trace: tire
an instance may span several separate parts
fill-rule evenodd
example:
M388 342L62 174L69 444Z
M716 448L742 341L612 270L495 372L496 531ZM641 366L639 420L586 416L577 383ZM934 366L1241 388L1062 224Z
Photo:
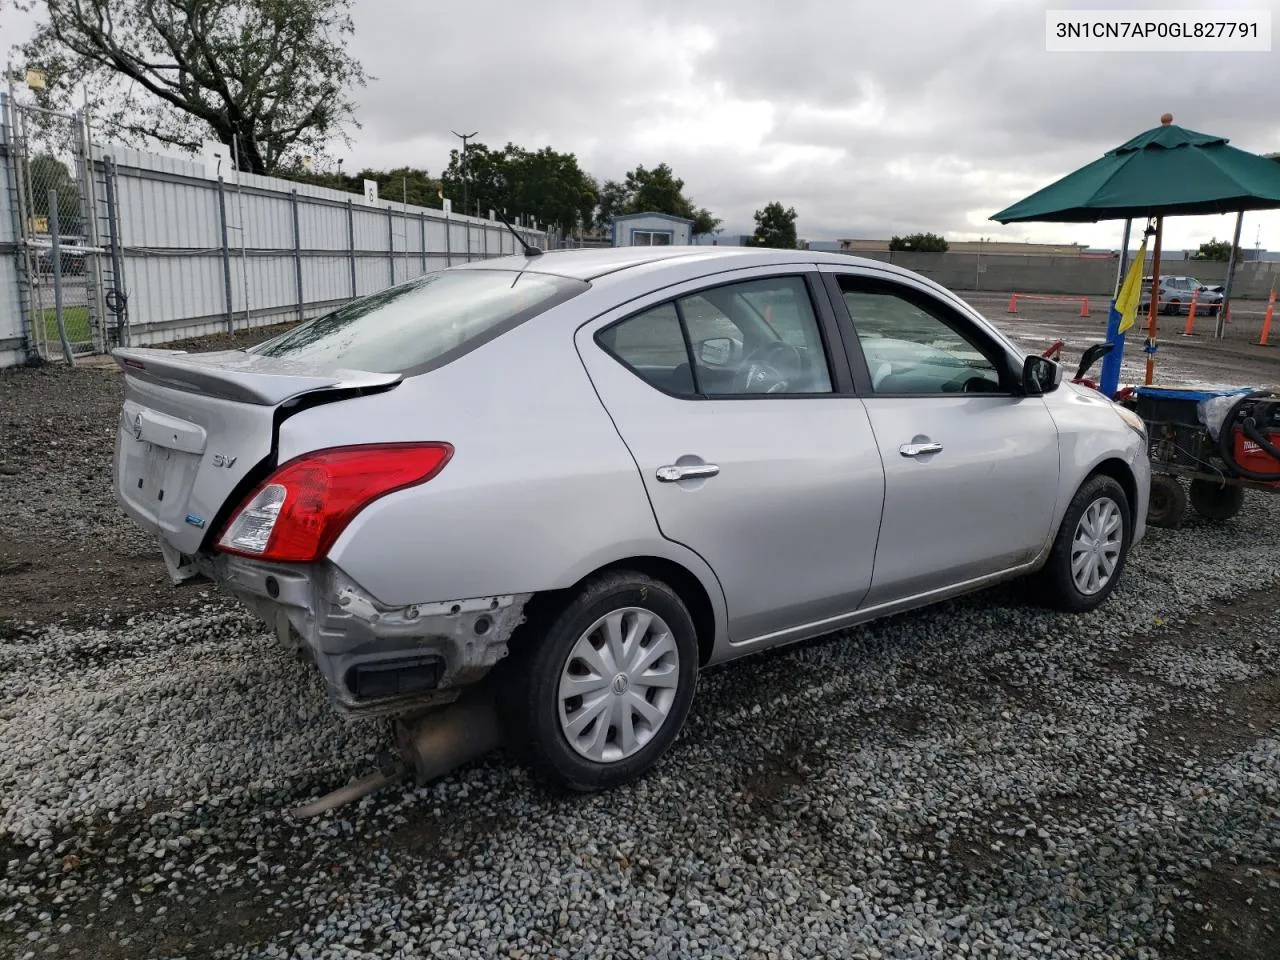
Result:
M1177 529L1182 525L1188 509L1187 494L1182 484L1174 477L1161 474L1153 474L1151 482L1148 522L1151 526L1169 529Z
M1221 522L1231 519L1241 510L1244 500L1244 489L1240 486L1216 483L1212 481L1201 479L1194 479L1190 485L1190 503L1197 513L1210 520Z
M1181 304L1179 300L1173 299L1162 312L1168 315L1180 315L1181 311Z
M1037 575L1039 600L1047 607L1067 612L1082 613L1097 608L1110 596L1124 572L1132 535L1131 508L1123 487L1114 479L1105 475L1095 475L1087 480L1077 492L1068 506L1046 564ZM1073 572L1073 560L1081 556L1076 548L1077 535L1094 522L1101 523L1103 536L1098 543L1099 549L1092 564L1084 563L1080 579ZM1087 590L1090 569L1096 573L1098 582ZM1109 571L1103 577L1104 555L1110 558ZM1118 526L1112 527L1112 520L1118 520Z
M669 586L637 572L612 572L587 581L569 603L526 625L535 629L514 640L502 700L507 740L545 782L578 793L605 790L638 779L653 768L678 736L691 708L697 680L699 651L694 624L683 602ZM658 643L668 648L646 672L615 670L612 649L598 625L620 615L623 639L644 615L654 619L649 634L635 639L646 651ZM562 700L562 680L569 684L574 676L593 686L585 695ZM593 658L600 669L591 670L583 653ZM628 744L623 728L629 723L633 740ZM577 718L576 747L569 734ZM661 684L650 686L642 681L661 677ZM645 720L644 715L662 714L661 720ZM594 655L579 644L590 644Z

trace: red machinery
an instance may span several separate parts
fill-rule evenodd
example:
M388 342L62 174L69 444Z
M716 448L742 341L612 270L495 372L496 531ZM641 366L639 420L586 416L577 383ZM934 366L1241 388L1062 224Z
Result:
M1153 526L1178 527L1184 519L1188 504L1208 519L1223 521L1237 514L1243 503L1245 487L1280 493L1280 391L1245 388L1212 389L1144 386L1120 389L1114 399L1135 411L1146 422L1152 471L1152 489L1148 519ZM1087 376L1088 370L1112 349L1112 343L1100 343L1086 349L1072 382L1098 390L1098 384ZM1058 357L1066 343L1059 339L1041 354L1048 359ZM1189 480L1189 494L1183 483Z

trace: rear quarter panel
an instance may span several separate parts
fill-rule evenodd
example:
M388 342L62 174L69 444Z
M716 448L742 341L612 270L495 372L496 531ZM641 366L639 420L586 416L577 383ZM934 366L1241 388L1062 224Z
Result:
M534 319L440 369L407 380L389 392L318 407L290 418L280 427L280 461L313 449L355 443L433 440L451 442L456 450L448 465L430 482L377 500L357 516L330 550L330 559L379 600L391 606L567 588L600 567L636 555L674 560L696 575L711 598L720 632L725 621L723 596L711 569L694 553L661 537L638 470L592 387L573 346L573 330L583 318L581 308L569 314L565 305Z

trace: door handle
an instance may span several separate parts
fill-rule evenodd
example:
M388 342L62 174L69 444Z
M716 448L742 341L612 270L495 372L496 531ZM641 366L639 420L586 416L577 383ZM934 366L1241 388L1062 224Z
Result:
M936 442L924 442L922 443L914 443L904 444L900 446L900 454L905 457L913 457L940 452L943 450L943 444Z
M676 482L687 479L707 478L715 476L720 472L718 465L708 463L675 465L665 465L656 469L656 479L661 482Z

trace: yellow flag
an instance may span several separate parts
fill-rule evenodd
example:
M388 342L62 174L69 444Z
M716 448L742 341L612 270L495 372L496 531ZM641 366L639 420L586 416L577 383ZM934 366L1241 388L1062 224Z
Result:
M1145 259L1147 247L1147 240L1145 237L1125 277L1116 300L1116 308L1120 316L1118 332L1122 334L1135 324L1142 297L1142 278L1145 268Z

